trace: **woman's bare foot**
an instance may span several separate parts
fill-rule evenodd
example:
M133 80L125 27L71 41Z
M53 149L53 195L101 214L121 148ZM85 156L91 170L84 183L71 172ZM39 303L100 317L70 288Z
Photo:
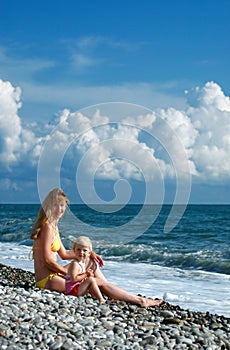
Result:
M102 302L103 304L106 303L106 299L103 298L99 300L101 304Z
M161 299L157 299L145 298L141 298L141 306L148 307L154 306L158 306L163 303L163 300Z

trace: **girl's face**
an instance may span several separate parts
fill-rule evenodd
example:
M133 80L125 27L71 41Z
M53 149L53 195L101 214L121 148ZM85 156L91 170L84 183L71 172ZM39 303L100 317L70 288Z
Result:
M77 260L82 261L84 261L90 254L90 249L88 247L77 245L74 250Z
M63 200L56 202L52 208L52 215L53 219L58 221L63 215L65 211L66 207L66 202Z

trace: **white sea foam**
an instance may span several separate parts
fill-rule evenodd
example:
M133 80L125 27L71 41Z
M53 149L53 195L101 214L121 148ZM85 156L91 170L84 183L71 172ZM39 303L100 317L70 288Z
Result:
M139 293L147 296L163 298L167 301L173 304L177 304L183 308L197 311L208 312L225 316L230 317L230 276L216 273L212 273L196 270L189 271L179 269L163 267L155 265L140 263L126 263L114 261L105 261L105 267L103 267L103 273L109 281L133 293ZM33 261L29 258L31 250L28 246L19 245L15 243L0 243L0 263L14 267L21 268L33 272Z

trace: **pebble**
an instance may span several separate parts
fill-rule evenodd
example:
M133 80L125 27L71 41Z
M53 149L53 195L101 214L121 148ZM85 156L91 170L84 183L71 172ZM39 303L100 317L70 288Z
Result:
M0 348L4 350L41 349L54 350L58 349L83 350L93 349L98 350L165 350L169 349L178 350L230 350L230 319L220 315L213 315L209 313L201 313L189 310L185 310L164 302L160 307L146 308L121 302L111 302L107 300L106 304L101 304L89 296L76 298L59 293L35 288L34 283L34 274L18 269L13 269L0 264Z

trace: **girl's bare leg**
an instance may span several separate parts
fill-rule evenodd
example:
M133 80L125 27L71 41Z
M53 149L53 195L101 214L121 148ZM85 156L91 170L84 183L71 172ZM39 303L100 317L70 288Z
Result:
M79 287L77 295L79 296L83 296L88 292L94 297L98 299L99 301L104 303L106 301L103 297L100 290L94 277L90 277L82 283Z
M160 299L156 300L150 298L146 298L139 296L136 295L126 291L123 289L106 281L96 278L96 281L101 291L105 294L111 298L116 300L123 301L147 307L150 306L157 306L159 305L164 301Z

